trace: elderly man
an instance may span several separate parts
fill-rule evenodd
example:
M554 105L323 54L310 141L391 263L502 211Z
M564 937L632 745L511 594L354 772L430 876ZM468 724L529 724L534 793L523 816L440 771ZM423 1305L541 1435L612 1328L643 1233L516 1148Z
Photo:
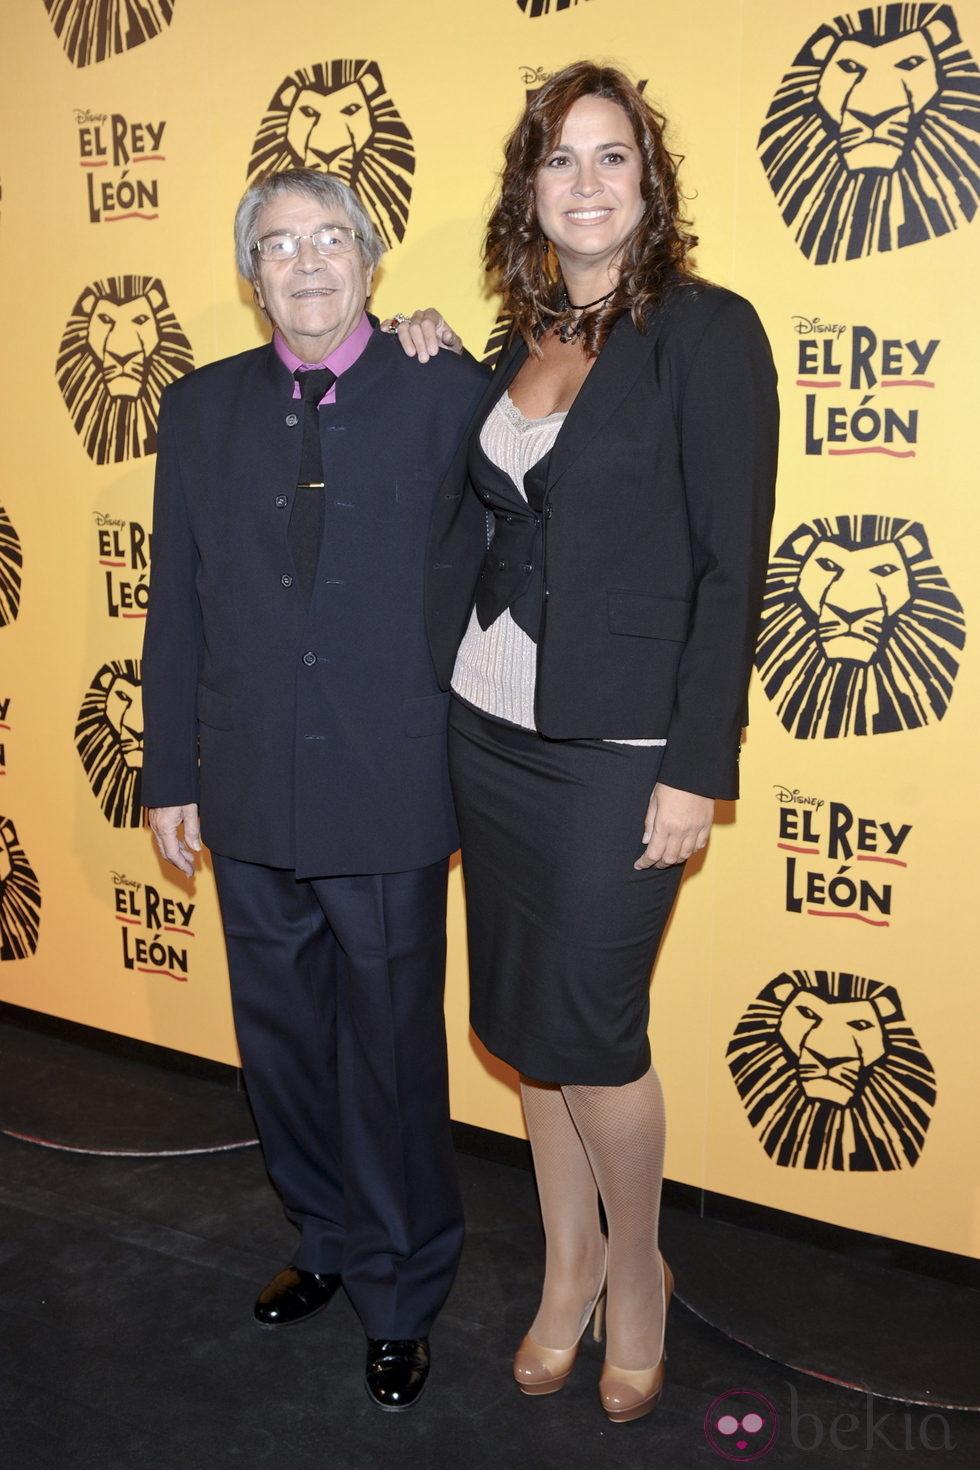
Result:
M453 1281L462 1229L448 1118L443 992L447 861L458 840L445 763L446 697L439 691L426 643L422 602L424 551L433 498L485 379L472 359L441 353L422 371L364 310L383 245L356 196L337 179L299 168L273 175L245 193L235 223L238 264L275 329L271 344L203 367L168 388L163 400L154 517L152 592L142 667L146 734L142 792L161 854L190 877L202 835L211 849L226 939L236 1026L245 1076L268 1168L300 1237L294 1263L262 1290L254 1310L260 1325L278 1328L310 1318L343 1285L368 1336L367 1388L382 1409L405 1409L417 1401L428 1372L427 1332Z

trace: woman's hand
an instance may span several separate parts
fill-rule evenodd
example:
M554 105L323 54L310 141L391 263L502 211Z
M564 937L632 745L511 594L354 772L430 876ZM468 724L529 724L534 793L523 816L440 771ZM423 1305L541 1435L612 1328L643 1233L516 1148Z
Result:
M463 350L462 340L434 307L415 311L410 318L399 313L381 323L381 330L391 334L397 334L401 345L406 355L418 358L420 363L425 363L443 348L460 355Z
M714 814L714 800L659 783L654 787L647 810L642 839L647 849L634 864L634 869L641 870L651 867L665 868L683 862L695 852L706 847Z

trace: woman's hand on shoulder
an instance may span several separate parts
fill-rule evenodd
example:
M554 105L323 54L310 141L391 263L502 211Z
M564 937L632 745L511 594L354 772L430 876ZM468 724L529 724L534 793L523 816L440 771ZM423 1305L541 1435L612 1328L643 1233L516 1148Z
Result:
M695 852L706 847L714 815L714 800L659 783L653 789L647 810L642 839L646 850L634 864L634 869L641 870L653 867L666 868L685 861Z
M458 334L452 329L438 310L432 307L415 311L410 317L399 312L381 323L381 330L398 336L400 344L406 355L417 358L420 363L425 363L444 349L460 355L463 350L463 343Z

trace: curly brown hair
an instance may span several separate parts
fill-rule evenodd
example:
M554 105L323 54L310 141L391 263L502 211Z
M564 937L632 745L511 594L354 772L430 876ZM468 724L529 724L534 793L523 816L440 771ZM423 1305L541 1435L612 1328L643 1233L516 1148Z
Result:
M617 317L628 309L638 330L643 331L651 312L674 287L697 279L688 258L698 239L684 229L688 222L681 217L677 179L678 161L667 151L663 136L667 120L647 103L633 83L618 69L584 61L564 67L529 98L523 116L506 144L500 194L488 224L484 248L485 265L515 326L533 352L542 333L569 312L557 260L536 219L535 175L559 140L564 120L571 107L583 97L600 97L619 105L626 114L638 146L642 167L640 189L645 213L624 244L619 260L619 282L611 298L600 310L587 315L579 338L589 356L597 356Z

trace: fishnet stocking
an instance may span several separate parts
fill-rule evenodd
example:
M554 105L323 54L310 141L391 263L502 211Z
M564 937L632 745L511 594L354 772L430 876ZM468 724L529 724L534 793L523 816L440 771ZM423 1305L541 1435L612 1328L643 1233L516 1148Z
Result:
M555 1347L570 1346L579 1327L582 1311L596 1288L601 1270L601 1244L598 1238L596 1188L601 1196L608 1227L607 1361L623 1369L645 1369L657 1364L662 1352L664 1307L663 1274L657 1241L665 1136L664 1100L658 1076L652 1067L643 1077L622 1087L547 1087L522 1081L522 1094L534 1158L547 1245L546 1271L541 1306L531 1332L538 1342Z

